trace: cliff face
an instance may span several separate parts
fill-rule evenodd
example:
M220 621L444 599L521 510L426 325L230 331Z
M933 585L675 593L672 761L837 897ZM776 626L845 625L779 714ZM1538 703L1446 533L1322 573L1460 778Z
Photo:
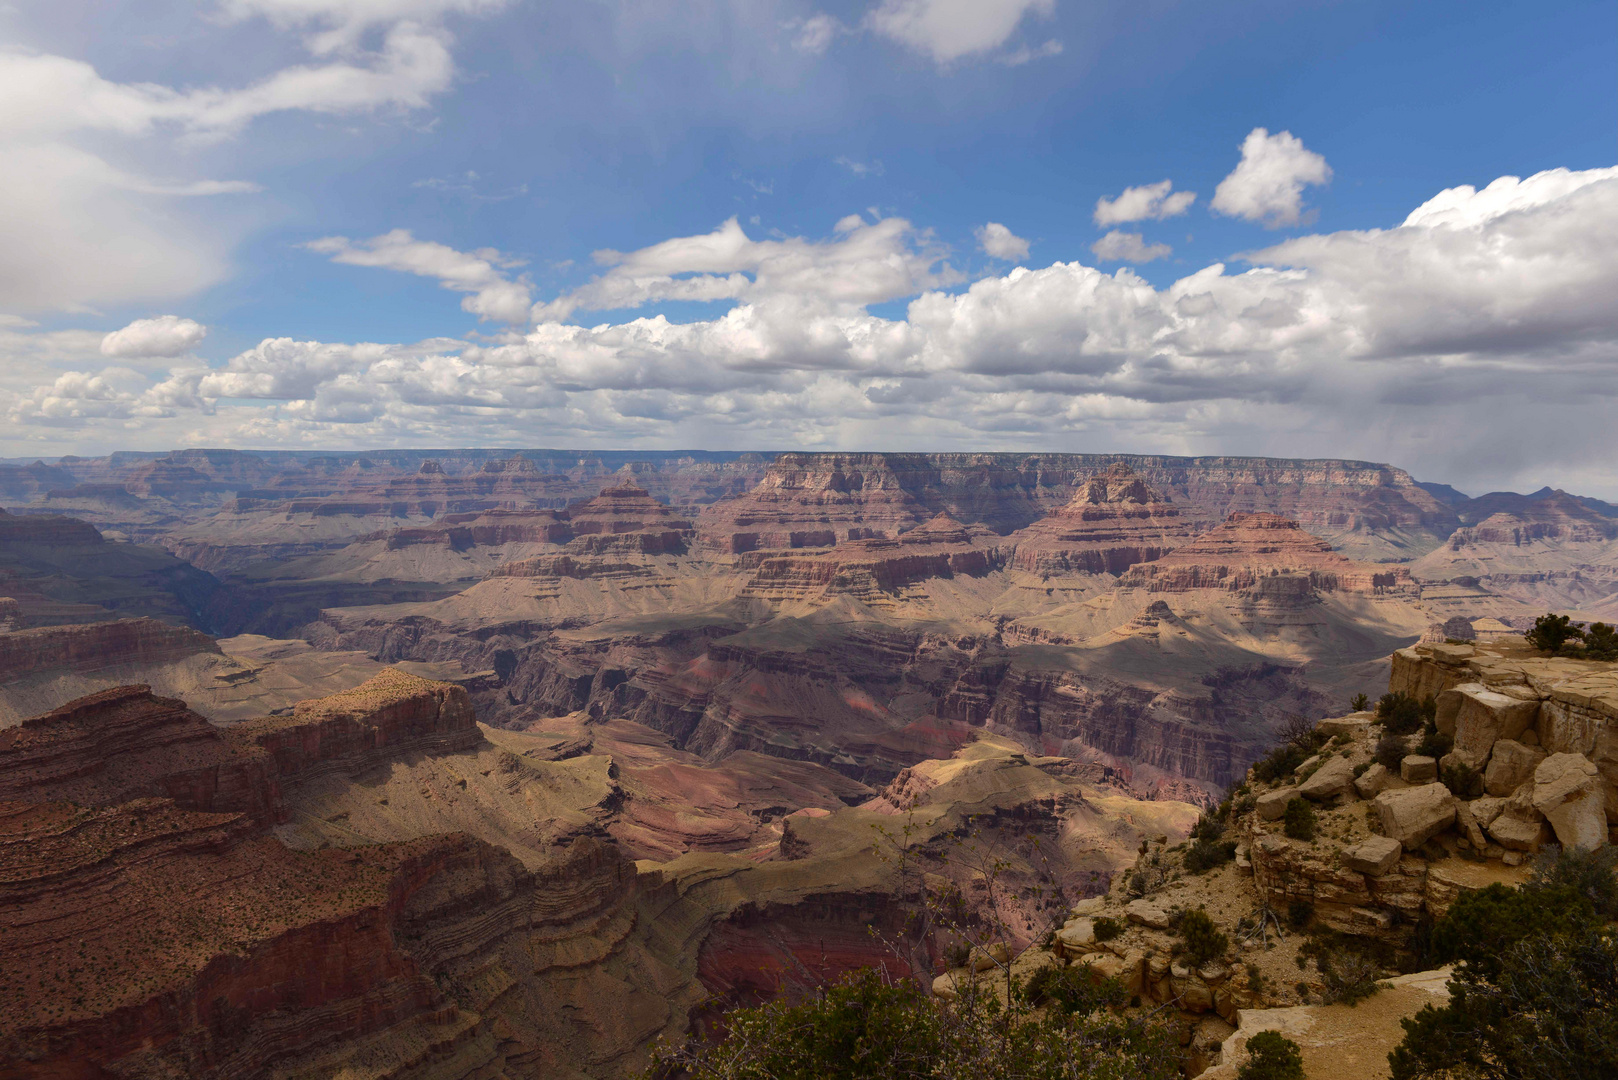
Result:
M220 654L219 648L213 639L197 631L145 618L71 626L45 627L0 634L0 683L55 669L84 672L122 665L157 665L201 654Z
M1454 513L1400 470L1368 463L1247 458L1180 458L1136 455L1014 454L784 454L775 459L758 487L744 496L723 500L703 511L698 525L702 545L715 551L735 552L764 547L802 547L878 535L893 535L942 512L967 523L983 523L1002 535L1029 525L1072 500L1075 488L1119 465L1183 508L1184 516L1204 529L1234 513L1273 512L1298 519L1307 529L1369 551L1429 550L1450 533L1458 521Z
M1325 541L1304 530L1296 521L1265 513L1233 514L1223 525L1155 560L1131 568L1120 581L1126 586L1146 588L1155 592L1181 592L1202 587L1235 591L1252 588L1264 579L1280 575L1306 577L1311 588L1323 591L1343 590L1366 593L1399 590L1414 595L1414 583L1406 569L1355 563L1332 550Z
M86 545L101 545L104 541L102 535L91 525L75 518L59 515L16 515L0 510L0 545L21 544L36 545L40 544L81 546Z
M155 697L146 686L120 687L86 697L0 733L0 799L63 800L90 806L108 806L148 797L167 798L186 810L238 813L264 824L280 817L280 793L274 782L274 765L263 752L238 750L203 718L189 711L180 700Z
M1070 572L1123 574L1133 564L1154 561L1170 550L1189 542L1200 530L1198 521L1185 518L1178 508L1125 467L1116 466L1103 475L1087 480L1070 502L1009 538L1014 550L1010 566L1032 573L1057 573Z
M356 773L372 765L412 751L447 752L472 746L481 740L467 691L461 686L431 681L389 668L353 690L296 704L292 716L263 718L227 728L226 737L236 745L261 749L273 758L278 777L301 781L328 769Z

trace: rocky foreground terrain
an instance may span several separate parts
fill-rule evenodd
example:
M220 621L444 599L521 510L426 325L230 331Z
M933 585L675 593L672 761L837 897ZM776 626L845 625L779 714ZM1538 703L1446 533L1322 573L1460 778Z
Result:
M1023 963L1102 963L1185 1014L1189 1060L1216 1065L1242 1014L1302 1006L1290 982L1159 970L1148 919L1103 949L1084 948L1082 928L1041 946L1081 899L1119 917L1140 862L1161 863L1228 788L1245 783L1233 865L1165 884L1230 920L1306 901L1320 926L1397 945L1412 919L1486 880L1516 880L1542 844L1587 842L1618 817L1610 667L1529 654L1518 633L1547 608L1593 619L1618 602L1618 522L1608 505L1552 491L1471 499L1372 463L1106 455L632 455L445 451L351 455L185 451L0 467L0 894L0 1071L43 1076L618 1077L637 1071L655 1039L708 1030L725 1007L803 991L842 971L873 964L933 981L958 942L905 936L923 896L952 882L999 916ZM1379 765L1369 716L1344 716L1351 695L1391 688L1438 700L1444 760ZM1297 718L1325 718L1332 745L1288 778L1256 786L1247 770ZM1275 812L1295 797L1318 803L1328 850L1278 836ZM1461 801L1436 779L1458 765L1474 771L1484 793ZM993 889L974 886L973 858L1007 865Z

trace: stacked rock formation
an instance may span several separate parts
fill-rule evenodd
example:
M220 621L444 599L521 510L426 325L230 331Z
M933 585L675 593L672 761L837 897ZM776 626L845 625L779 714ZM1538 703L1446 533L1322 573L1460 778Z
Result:
M647 556L683 555L694 532L693 523L639 487L627 484L604 489L598 496L565 511L568 540L561 552L511 562L499 568L493 576L545 579L644 576L651 572L646 563Z
M1359 592L1414 591L1414 585L1407 570L1354 562L1335 552L1323 540L1304 530L1297 521L1267 513L1237 513L1213 530L1155 560L1132 567L1123 576L1121 584L1169 593L1205 588L1237 591L1251 588L1270 577L1292 577L1306 579L1309 588L1325 592L1340 590Z
M796 552L753 552L742 556L741 565L756 568L742 595L771 600L801 600L846 595L865 601L883 603L902 588L933 578L949 578L959 574L979 577L1000 566L1001 554L996 548L979 542L985 539L943 513L920 526L903 533L896 539L877 538L846 541L831 549Z
M1518 637L1473 645L1421 645L1395 653L1390 686L1416 697L1436 696L1438 730L1454 738L1454 750L1438 763L1441 770L1463 766L1483 775L1487 795L1470 806L1469 815L1496 845L1518 852L1533 852L1553 835L1561 844L1584 851L1604 841L1610 827L1618 826L1618 665L1541 656Z
M830 546L837 543L880 536L893 537L935 516L907 488L887 454L783 454L772 464L761 483L745 496L724 500L704 510L700 519L699 543L705 548L732 555L762 549L787 549Z
M1071 502L1008 539L1015 549L1010 564L1013 568L1035 573L1069 572L1123 574L1131 565L1155 561L1167 552L1190 541L1200 531L1197 524L1122 463L1085 482Z

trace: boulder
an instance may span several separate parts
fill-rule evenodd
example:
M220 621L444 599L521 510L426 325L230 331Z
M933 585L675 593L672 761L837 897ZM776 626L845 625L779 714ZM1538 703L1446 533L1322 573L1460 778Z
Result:
M1094 981L1098 981L1123 975L1126 966L1123 960L1108 952L1086 953L1074 961L1074 966L1086 970Z
M1352 794L1354 778L1352 763L1345 757L1333 757L1327 761L1298 788L1298 794L1315 801L1325 801Z
M1422 786L1382 792L1374 800L1385 836L1397 841L1407 849L1418 848L1429 839L1454 823L1457 800L1442 783L1433 783Z
M1411 784L1425 784L1436 780L1438 775L1438 763L1434 758L1420 755L1407 755L1401 761L1400 773L1401 779Z
M1481 770L1488 761L1495 742L1500 739L1516 740L1534 722L1539 709L1538 701L1525 701L1479 687L1474 683L1455 689L1460 698L1455 717L1454 754L1471 768Z
M1160 908L1145 899L1137 899L1128 904L1125 909L1125 915L1128 920L1155 929L1168 929L1170 925L1168 914Z
M1458 802L1456 809L1456 825L1457 829L1474 850L1481 852L1487 847L1487 841L1480 825L1473 816L1469 804L1465 802Z
M1093 951L1098 947L1095 935L1093 919L1086 917L1082 917L1070 921L1054 935L1059 948L1064 955L1071 956Z
M1491 796L1508 797L1527 780L1533 777L1535 769L1548 756L1542 749L1509 739L1496 740L1484 776L1485 789Z
M1071 915L1075 917L1094 917L1102 914L1105 910L1106 898L1102 895L1081 900L1072 905L1070 909Z
M970 969L975 972L988 971L1002 965L1010 964L1012 957L1011 949L1003 942L994 942L986 948L979 946L973 950L969 963Z
M1350 870L1375 876L1385 875L1397 865L1404 848L1399 842L1388 837L1372 837L1342 852L1344 866Z
M1329 737L1340 735L1347 735L1357 738L1370 732L1372 713L1364 712L1340 718L1329 718L1318 721L1315 727L1316 731Z
M1292 799L1299 796L1299 787L1289 785L1258 796L1255 804L1260 819L1270 821L1279 820L1284 817L1286 804Z
M1487 826L1500 814L1506 802L1504 798L1492 796L1486 796L1473 800L1468 804L1471 814L1480 826Z
M1532 800L1534 807L1546 817L1563 847L1569 851L1588 852L1604 844L1607 836L1604 789L1596 766L1581 754L1557 753L1549 756L1535 768Z
M1488 836L1496 843L1509 851L1524 852L1537 852L1545 839L1546 827L1545 822L1536 816L1530 819L1511 812L1502 812L1487 827Z
M1379 763L1373 763L1362 775L1355 779L1354 786L1357 793L1364 799L1371 799L1385 789L1391 777L1387 769Z

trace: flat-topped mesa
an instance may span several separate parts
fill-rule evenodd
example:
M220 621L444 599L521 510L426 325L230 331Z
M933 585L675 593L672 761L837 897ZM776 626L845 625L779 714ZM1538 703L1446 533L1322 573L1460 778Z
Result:
M448 753L477 745L482 739L466 689L458 685L429 680L390 668L351 690L298 703L290 716L274 716L246 722L227 729L227 737L239 746L263 748L274 758L278 777L300 781L328 772L358 773L378 762L412 752Z
M1190 541L1198 533L1198 524L1122 463L1085 482L1069 503L1009 538L1015 549L1010 566L1032 573L1072 572L1121 574L1134 564L1154 561L1169 551Z
M759 485L745 495L721 501L704 509L699 518L699 546L732 555L762 549L791 549L828 546L858 539L893 537L932 518L935 514L910 493L885 454L800 454L781 454L769 467Z
M829 549L794 552L754 552L742 556L742 565L755 567L754 575L741 594L770 601L801 600L848 595L868 602L887 603L901 588L933 578L950 578L956 575L981 576L1000 565L999 550L974 543L983 538L944 513L901 535L896 539L876 538L847 541Z
M87 522L71 517L59 515L19 515L0 510L0 548L10 545L33 545L70 546L101 545L105 542L100 532Z
M168 798L184 809L220 813L242 813L268 827L282 814L274 763L263 750L236 745L204 718L188 710L183 701L155 696L146 685L118 687L85 697L0 732L0 801L39 802L63 800L87 806L109 806L142 798Z
M694 531L694 524L632 482L605 488L594 498L567 508L574 538L567 546L576 554L633 553L648 555L663 554L683 554Z
M89 672L126 664L154 665L173 662L195 655L222 653L213 638L196 630L175 626L148 617L77 625L40 627L0 634L0 684L41 672L64 669L77 672Z
M1253 588L1267 578L1283 576L1307 578L1309 587L1322 592L1343 591L1370 593L1411 590L1415 586L1404 568L1354 562L1335 552L1323 540L1304 530L1297 521L1267 513L1237 513L1199 538L1152 561L1133 566L1122 576L1120 584L1163 593L1205 588L1239 591Z

